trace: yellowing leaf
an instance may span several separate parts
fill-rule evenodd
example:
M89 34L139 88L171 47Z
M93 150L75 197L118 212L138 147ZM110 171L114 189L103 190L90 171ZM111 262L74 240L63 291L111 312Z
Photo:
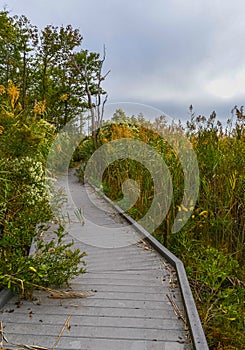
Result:
M181 207L183 211L184 210L186 212L188 212L188 210L182 203Z
M42 101L35 102L35 104L33 110L35 114L43 114L45 112L46 108L46 101L45 99Z
M65 94L63 94L60 98L61 101L67 101L69 98L69 94L67 93Z
M34 272L38 272L37 271L34 267L30 266L29 269L30 270Z
M198 215L201 216L205 216L209 213L205 210L203 211Z
M16 103L19 97L20 91L19 87L14 85L13 81L10 81L8 85L7 91L9 96L10 96L11 101L11 105L13 109L15 107L15 103Z

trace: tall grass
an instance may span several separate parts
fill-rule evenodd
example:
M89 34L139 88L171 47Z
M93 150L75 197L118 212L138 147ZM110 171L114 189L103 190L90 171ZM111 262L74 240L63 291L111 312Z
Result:
M229 120L224 128L220 122L216 120L215 114L212 114L209 119L197 117L189 126L189 136L191 139L198 159L200 172L200 192L196 210L206 210L205 219L197 220L197 227L193 226L197 232L199 227L201 227L203 241L230 254L241 262L244 260L245 248L245 161L245 117L242 117L237 114L235 120Z
M155 230L154 235L173 252L183 260L211 349L241 349L245 348L244 324L245 320L245 285L244 281L245 235L245 120L243 111L236 108L230 120L224 125L216 117L215 112L208 118L192 114L191 120L187 122L186 128L179 124L167 125L166 120L161 118L152 123L140 120L140 124L133 118L126 118L123 122L115 124L107 124L98 131L97 137L99 146L116 139L125 138L136 138L145 142L160 153L170 172L173 186L173 193L171 206L161 225ZM121 200L123 195L122 185L128 178L137 181L140 191L140 195L134 206L127 211L137 220L143 217L150 207L154 196L154 184L151 173L139 162L132 159L122 159L109 164L103 176L103 187L106 194L113 200ZM184 188L184 176L182 167L177 154L161 135L169 132L176 135L176 149L178 145L179 135L185 135L190 141L197 157L200 175L200 188L197 203L190 203L188 208L181 205ZM189 211L190 219L182 229L174 234L170 232L176 216L179 211ZM85 153L82 160L86 162L91 154ZM79 146L84 151L89 149L87 139L85 147Z

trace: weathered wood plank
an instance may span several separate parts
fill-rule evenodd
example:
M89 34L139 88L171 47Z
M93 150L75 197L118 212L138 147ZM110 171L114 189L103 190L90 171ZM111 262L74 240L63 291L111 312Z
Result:
M72 304L68 305L61 305L58 307L52 304L48 305L42 305L37 306L33 304L32 305L24 303L21 307L17 309L14 303L8 303L4 311L3 317L3 321L5 321L5 317L8 317L9 312L11 314L13 319L15 319L16 315L23 314L28 318L30 312L37 315L42 319L43 315L63 315L68 316L68 314L85 316L83 315L96 316L103 316L107 317L114 316L118 317L141 318L149 318L149 317L161 319L178 319L175 315L172 309L160 309L156 310L122 308L118 307L117 308L109 307L84 307L78 304L76 300ZM14 315L12 313L14 309ZM178 321L182 322L181 320Z
M156 339L153 339L149 341L140 339L136 340L124 339L116 339L94 338L96 337L88 338L88 337L73 339L64 335L60 340L60 341L56 349L61 350L113 350L117 349L124 350L191 350L191 346L183 344L184 340L180 337L177 342L166 341L160 341ZM50 344L54 344L57 339L53 336L34 336L36 337L21 335L16 335L15 338L17 344L40 345L46 347L50 347ZM7 347L11 348L10 346Z
M69 338L81 338L85 337L92 338L117 339L148 340L157 339L161 341L178 341L180 336L183 340L187 333L182 329L165 329L139 328L115 326L110 327L100 326L89 326L85 325L79 326L74 325L71 320L71 327L69 331ZM22 324L14 323L8 324L5 330L9 337L13 334L23 334L31 336L32 335L51 336L55 334L58 335L60 331L61 327L54 324L52 326L44 324L44 325L35 324L31 323L26 324Z
M150 317L144 317L138 318L134 317L110 316L101 316L72 315L70 321L71 326L78 327L76 326L80 326L101 327L99 326L108 327L134 328L145 329L156 329L160 330L171 329L177 330L178 329L183 330L182 323L175 319L167 318L162 318L162 319ZM31 313L31 322L28 313L24 314L16 314L15 312L14 319L12 314L5 316L5 322L9 322L10 331L13 331L10 324L16 323L21 325L28 324L37 325L42 328L45 325L53 327L54 315L46 314L39 314ZM62 326L66 320L66 316L62 315L55 315L55 326Z

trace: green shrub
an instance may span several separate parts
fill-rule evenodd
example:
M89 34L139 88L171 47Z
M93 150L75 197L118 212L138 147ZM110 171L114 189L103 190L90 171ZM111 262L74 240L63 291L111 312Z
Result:
M68 244L64 242L65 231L61 224L53 233L55 239L48 242L43 240L43 232L41 232L44 226L37 228L37 224L43 223L51 220L53 215L50 208L49 203L50 198L47 192L45 178L45 174L42 163L34 160L28 156L23 158L5 159L0 159L0 258L1 262L0 271L0 287L6 286L17 292L20 292L26 296L30 295L35 285L47 286L54 285L60 286L64 283L68 283L69 279L85 271L83 267L79 267L85 254L80 252L78 249L72 250L72 242ZM29 256L30 247L34 239L36 243L37 254Z
M79 249L71 249L73 242L68 243L64 243L64 238L66 234L63 227L59 226L56 230L52 230L54 238L48 242L43 239L43 234L48 228L48 226L40 226L33 234L36 248L34 253L30 255L23 254L23 242L19 242L20 238L29 236L31 232L26 232L22 229L16 229L8 235L4 235L0 242L0 257L2 262L0 270L0 286L3 287L5 286L25 297L31 297L33 289L37 286L45 287L56 286L61 286L64 284L68 284L71 279L80 274L85 272L84 263L81 259L87 254L79 252Z

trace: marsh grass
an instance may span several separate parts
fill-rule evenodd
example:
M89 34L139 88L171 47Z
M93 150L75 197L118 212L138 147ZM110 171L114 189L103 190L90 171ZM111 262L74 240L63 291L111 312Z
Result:
M245 232L245 120L242 109L234 108L231 119L224 124L218 121L214 112L209 118L202 116L195 116L191 108L191 118L186 127L176 124L168 125L163 117L151 123L141 119L139 124L135 118L126 118L116 124L106 124L97 132L98 146L102 145L116 139L125 137L141 139L160 153L170 172L173 185L173 193L171 206L164 220L154 233L155 237L166 246L184 262L189 279L209 344L210 349L241 349L245 347L244 323L245 319L245 286L244 282ZM130 159L122 159L109 164L103 176L103 187L105 194L113 200L121 200L123 195L122 190L122 184L129 179L137 181L140 191L140 195L134 206L127 212L137 220L143 217L151 205L154 194L154 185L152 177L148 170L140 162ZM184 188L184 177L182 167L175 151L160 135L174 132L178 143L178 134L185 135L190 141L197 157L200 175L200 188L197 203L191 203L188 208L181 205ZM190 213L190 219L180 231L174 234L170 231L178 211L186 211ZM79 145L83 169L92 153L86 152L92 149L92 141L88 138L85 145Z

